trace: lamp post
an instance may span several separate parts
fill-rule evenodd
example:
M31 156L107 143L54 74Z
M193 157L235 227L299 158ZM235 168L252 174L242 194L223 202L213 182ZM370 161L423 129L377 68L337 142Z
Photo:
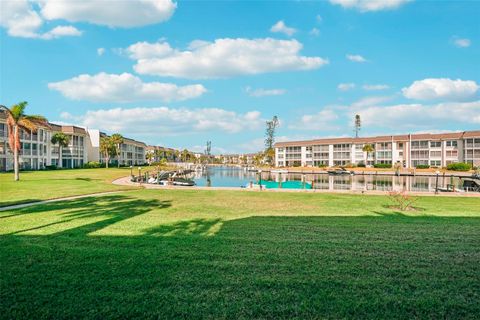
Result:
M143 169L140 167L138 168L139 176L139 181L141 184L142 180L141 171Z
M131 164L130 169L130 175L133 176L133 167Z
M438 194L438 180L440 171L439 173L438 169L435 173L436 173L436 183L435 190L435 194Z
M261 177L262 170L258 170L259 178L259 186L260 190L262 190Z

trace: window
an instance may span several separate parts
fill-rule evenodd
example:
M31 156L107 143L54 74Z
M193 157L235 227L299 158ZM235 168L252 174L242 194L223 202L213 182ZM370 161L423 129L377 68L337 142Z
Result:
M437 158L441 157L441 151L431 151L430 153L430 157L434 157Z
M458 157L458 150L447 150L446 152L446 156L449 157Z
M441 166L441 161L439 160L431 160L430 163L431 166L437 167Z
M398 143L398 148L401 148L399 149L403 148L403 143Z
M306 149L306 151L312 151L312 147L311 146L307 146Z
M446 146L449 147L457 147L457 141L453 140L448 140L450 141L446 141Z
M439 141L431 141L430 143L430 147L433 148L441 148L441 142Z

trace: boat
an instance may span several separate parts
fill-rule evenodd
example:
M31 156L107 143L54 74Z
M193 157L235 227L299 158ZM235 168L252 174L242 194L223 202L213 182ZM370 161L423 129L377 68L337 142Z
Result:
M340 169L331 170L327 170L327 173L331 175L352 175L355 173L352 171L347 170L344 168L338 168Z
M477 181L472 179L463 179L463 188L465 191L474 192L480 192L480 182Z
M184 178L178 177L174 177L172 183L175 186L194 186L195 184L196 183L192 180Z

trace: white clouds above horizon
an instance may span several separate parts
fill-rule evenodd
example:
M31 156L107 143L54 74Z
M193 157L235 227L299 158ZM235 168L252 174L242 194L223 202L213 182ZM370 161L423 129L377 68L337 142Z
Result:
M334 111L330 109L324 109L315 114L307 114L302 116L299 121L288 126L290 129L303 130L311 130L322 131L331 130L337 128L337 124L334 123L340 116Z
M139 78L129 73L115 74L102 73L94 75L83 74L70 79L58 82L49 83L48 86L51 90L56 90L69 99L96 102L131 102L135 101L160 100L165 102L186 100L198 97L204 94L208 90L202 85L198 84L183 86L178 86L171 83L149 82L144 82Z
M480 101L457 103L459 102L450 102L431 105L413 104L404 104L385 106L371 106L354 112L360 114L364 126L376 126L380 127L408 129L431 128L440 125L456 123L463 124L480 124Z
M317 28L315 27L311 29L309 33L310 35L315 36L319 36L320 34L320 30Z
M167 42L151 43L141 42L133 44L126 49L130 57L138 60L134 67L135 71L140 74L175 77L191 79L222 78L243 75L252 75L273 72L309 70L317 69L328 63L328 60L320 57L309 57L298 55L303 45L296 40L278 40L270 38L255 39L235 38L223 38L210 42L197 40L190 43L188 50L184 51L173 49Z
M151 108L141 107L135 108L117 108L94 110L89 110L84 115L76 116L66 113L62 114L65 120L73 120L86 127L93 128L100 128L109 132L121 132L128 136L147 135L151 134L158 135L191 135L199 132L216 131L231 134L237 133L243 130L251 130L260 128L264 123L264 119L261 118L261 113L257 111L251 111L241 114L236 112L218 108L195 108L197 109L158 107Z
M366 84L362 86L363 89L369 91L376 91L385 90L390 88L390 86L385 84Z
M97 54L98 56L102 56L105 52L105 48L98 48L97 50Z
M285 24L283 20L280 20L271 27L270 31L276 33L282 33L288 36L292 36L297 31L295 28L289 27Z
M361 55L347 54L346 57L349 60L353 62L362 63L367 62L367 60L362 56Z
M469 80L462 80L460 79L454 80L447 78L428 78L426 79L414 81L410 86L402 89L402 93L406 98L420 100L433 100L440 99L450 101L463 101L475 97L480 87L475 81Z
M46 32L41 30L46 21L54 21L85 22L112 27L137 27L167 21L175 11L176 4L170 0L149 0L127 1L117 1L113 8L111 2L107 1L85 0L80 1L58 0L16 0L14 1L1 1L0 20L0 26L4 27L9 35L15 37L31 38L47 40L54 39L65 36L79 36L83 32L70 25L59 25Z
M254 97L274 96L283 95L286 93L286 89L266 89L260 88L254 89L249 86L245 88L245 91L249 96Z
M339 85L338 83L337 89L341 91L347 91L355 88L356 87L355 83L340 83Z
M80 1L62 0L41 0L41 14L47 20L55 20L59 19L71 22L85 22L112 27L121 27L125 28L138 27L163 22L169 19L173 14L176 8L176 4L170 0L149 0L127 1L116 1L113 8L111 1L85 0Z
M396 9L413 0L330 0L330 3L341 6L347 9L356 9L362 12L376 11L387 10L391 10Z
M470 47L471 43L471 40L467 38L457 38L457 37L453 39L453 44L457 47L461 48L465 48Z
M49 40L59 38L65 36L78 36L82 34L81 31L72 26L67 26L63 25L57 26L46 32L41 32L40 30L44 23L44 20L37 11L34 10L32 3L26 0L18 0L14 1L1 1L0 20L0 26L5 28L10 36L16 37L42 39L43 40Z

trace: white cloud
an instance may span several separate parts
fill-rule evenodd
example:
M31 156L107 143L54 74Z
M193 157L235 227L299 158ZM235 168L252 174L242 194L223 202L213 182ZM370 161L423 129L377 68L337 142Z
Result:
M331 130L337 127L332 123L338 119L338 115L334 111L330 109L324 109L315 114L307 115L302 116L298 123L289 125L289 129L306 130Z
M292 36L297 30L294 28L289 27L285 24L283 20L280 20L271 27L270 31L276 33L283 33L288 36Z
M172 49L168 43L162 41L155 44L141 42L130 46L126 50L130 57L138 60L134 67L135 71L141 74L176 77L193 79L210 78L222 78L240 75L250 75L273 72L316 69L328 63L328 60L318 57L309 57L298 55L303 45L296 40L278 40L270 38L259 39L226 38L213 41L215 42L193 41L190 45L189 50L183 51Z
M129 73L115 74L101 73L94 75L83 74L67 80L47 84L49 88L61 92L65 97L76 100L83 100L95 102L126 102L151 100L172 101L179 101L199 97L207 91L203 86L199 84L183 86L179 86L170 83L150 82L145 83L139 78Z
M83 33L82 32L72 26L57 26L51 30L41 35L40 38L48 40L65 36L79 36Z
M375 106L384 103L384 102L392 100L394 98L391 96L368 96L360 99L352 103L350 107L355 109L362 108L370 106Z
M102 56L105 52L105 48L98 48L97 51L98 56Z
M144 135L191 135L199 132L212 131L231 133L237 133L246 130L252 130L261 128L264 122L259 111L252 111L241 114L223 109L217 108L200 108L196 109L159 107L152 108L138 107L136 108L118 108L94 110L87 111L84 115L78 116L73 116L69 114L63 114L69 119L74 119L82 125L91 128L99 128L108 132L121 132L128 136Z
M105 25L111 27L136 27L163 22L169 19L173 14L176 8L176 4L169 0L149 0L127 1L109 1L87 0L78 1L64 0L42 0L41 15L48 20L55 20L59 19L74 22L87 22L99 25Z
M317 23L321 23L323 20L322 16L319 14L317 14L316 17L316 21Z
M261 89L263 88L254 89L250 87L246 87L245 90L246 92L249 96L256 97L271 96L282 95L286 93L286 90L284 89Z
M350 9L354 8L362 12L374 11L389 10L396 9L402 5L412 0L330 0L330 3L342 6L344 8Z
M453 44L458 47L463 48L469 47L471 44L471 40L466 38L456 38L453 40Z
M452 101L462 101L474 97L479 89L479 85L475 81L467 80L459 80L461 79L454 80L446 78L428 78L426 79L414 81L410 86L402 89L404 96L411 99L424 100L442 99Z
M353 83L340 83L339 85L338 83L337 89L341 91L347 91L352 89L355 88L356 85Z
M319 29L314 27L314 29L313 27L309 33L310 35L314 36L318 36L320 35L320 31Z
M64 36L77 36L81 35L81 31L72 26L57 26L49 31L42 33L40 30L43 25L44 21L37 11L34 10L32 3L26 0L17 0L13 1L1 1L0 20L0 26L6 28L7 32L10 36L28 38L32 38L48 40L58 38Z
M363 56L359 55L347 54L346 57L349 60L353 62L363 63L367 61Z
M367 85L363 85L363 89L369 91L374 91L385 90L390 88L390 86L385 84L374 84L376 85L369 84L365 84Z
M451 102L432 105L412 104L404 104L389 106L374 106L368 107L362 110L357 110L354 112L360 114L364 126L369 126L420 130L418 128L429 128L441 126L446 124L451 125L454 123L463 124L480 124L480 101L455 103Z
M28 38L32 38L48 40L58 38L62 36L80 36L82 32L72 26L57 26L46 32L41 30L45 20L50 21L60 20L74 22L86 22L113 27L134 27L157 23L168 20L176 9L176 4L169 0L108 1L88 0L75 1L69 0L1 0L0 26L5 28L10 36Z

